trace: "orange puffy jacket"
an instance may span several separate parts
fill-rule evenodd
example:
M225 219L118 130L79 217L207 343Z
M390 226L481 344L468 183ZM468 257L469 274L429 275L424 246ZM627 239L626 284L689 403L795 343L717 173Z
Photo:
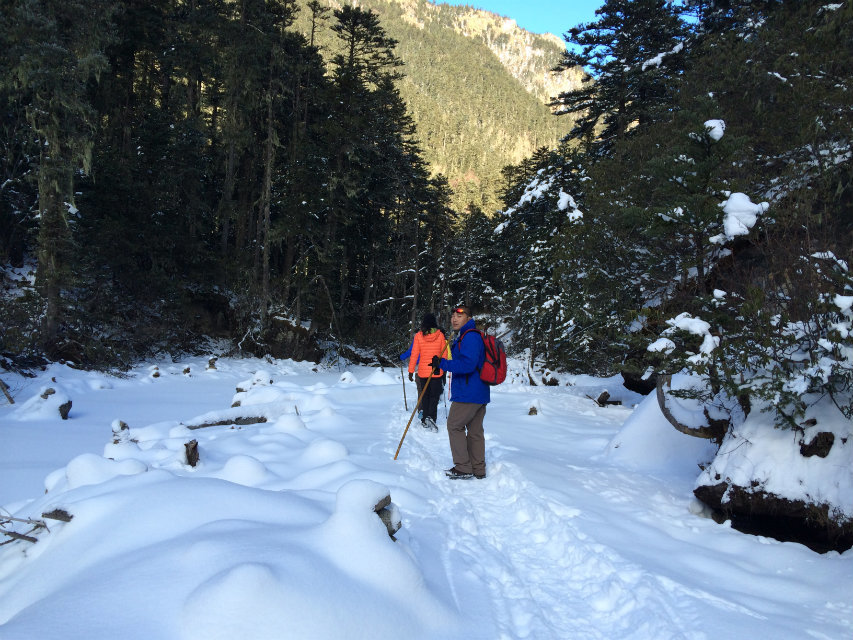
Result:
M433 356L449 358L449 351L442 356L442 352L445 351L446 341L444 334L439 330L433 330L431 333L425 334L421 331L415 334L414 341L408 368L410 373L414 373L415 369L415 363L418 362L417 373L421 378L428 378L431 374L431 363ZM440 377L444 372L440 370L434 377Z

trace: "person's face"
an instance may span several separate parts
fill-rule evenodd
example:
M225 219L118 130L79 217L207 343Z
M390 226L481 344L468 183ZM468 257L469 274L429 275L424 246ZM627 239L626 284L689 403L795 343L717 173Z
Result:
M454 331L457 331L463 326L467 323L470 318L466 313L458 311L454 311L452 314L450 319L451 325Z

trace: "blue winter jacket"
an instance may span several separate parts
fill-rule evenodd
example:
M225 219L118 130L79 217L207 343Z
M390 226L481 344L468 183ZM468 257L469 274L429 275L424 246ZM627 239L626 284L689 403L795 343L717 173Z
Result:
M452 373L452 379L450 389L450 397L452 401L482 404L490 403L490 387L480 379L479 371L485 360L485 347L480 334L473 331L468 333L464 338L460 339L468 330L475 328L475 320L471 319L459 330L459 335L453 342L451 346L452 359L442 359L440 367L444 370Z

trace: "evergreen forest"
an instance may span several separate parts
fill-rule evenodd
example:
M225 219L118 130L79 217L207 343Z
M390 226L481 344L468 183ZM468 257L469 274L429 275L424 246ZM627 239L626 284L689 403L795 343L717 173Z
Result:
M3 263L24 271L35 287L17 287L4 301L2 351L7 361L26 362L45 356L87 366L116 366L155 351L192 349L205 337L234 339L241 350L264 352L275 342L277 322L289 327L292 343L318 331L363 343L407 325L418 308L434 304L442 281L439 253L458 217L449 207L450 189L442 175L431 176L398 86L403 73L395 45L373 12L349 6L333 11L313 1L307 8L313 30L328 29L336 45L325 58L293 25L298 10L294 1L127 2L4 1L0 43L2 54L3 153L0 222Z
M405 65L398 87L417 129L417 136L432 175L445 174L451 187L451 207L460 212L472 204L491 214L500 208L499 194L502 182L501 171L506 165L519 163L542 146L554 146L570 131L572 118L554 118L547 104L557 92L580 82L583 72L576 66L559 73L552 72L566 46L555 36L534 35L506 23L506 18L464 5L433 4L427 0L359 0L358 6L376 12L385 31L398 42L395 51ZM312 33L322 55L326 58L335 48L330 29L312 29L309 10L298 13L295 27L310 38ZM335 0L322 0L323 5L340 6ZM567 25L554 25L555 32Z
M239 352L313 358L322 349L365 349L394 359L424 312L467 301L538 371L546 368L603 375L619 374L645 392L670 373L690 368L709 383L691 393L731 414L757 398L774 399L781 422L796 426L811 392L829 397L852 418L853 166L851 162L853 15L852 3L770 0L606 0L589 25L554 25L571 45L556 68L586 70L585 82L552 98L553 117L568 133L501 170L497 216L473 199L462 208L449 180L428 162L425 149L439 143L416 124L399 89L407 73L396 41L371 9L280 0L108 2L98 0L3 0L0 33L2 124L0 170L0 261L5 264L0 344L3 366L23 368L49 358L89 367L120 367L152 353L202 350L209 339L225 339ZM523 129L527 111L497 99Z
M565 54L562 66L580 65L589 72L589 82L554 99L558 113L577 117L560 147L543 149L505 172L504 209L495 235L479 245L502 258L501 310L513 331L514 347L555 368L607 375L622 373L628 385L645 392L667 385L670 375L688 370L704 383L672 394L699 401L705 412L704 436L718 439L756 405L771 411L778 426L802 430L807 409L824 399L848 421L853 415L853 279L849 268L853 254L853 100L853 5L849 2L832 4L775 0L713 1L607 0L593 23L571 27L565 37L574 47Z

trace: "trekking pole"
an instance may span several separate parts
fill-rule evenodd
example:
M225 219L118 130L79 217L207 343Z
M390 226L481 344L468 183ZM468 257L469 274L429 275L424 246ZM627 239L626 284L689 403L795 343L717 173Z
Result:
M443 376L444 384L441 394L443 398L444 406L444 416L446 421L448 416L447 405L447 400L449 385L449 376L446 371ZM446 357L445 356L450 359L451 355L449 348L450 343L452 339L447 339L444 348L442 352L442 357Z
M445 414L444 412L445 417L445 421L448 417L447 400L448 391L447 389L449 384L445 384L445 388L443 390L443 395Z
M427 380L422 389L412 413L402 436L394 457L394 460L396 460L402 446L403 441L405 438L409 428L412 421L431 380L432 380L432 376L428 376Z
M400 367L401 371L401 377L403 385L404 404L406 412L408 410L407 403L406 395L405 380L405 376L403 370L403 366L401 363Z

